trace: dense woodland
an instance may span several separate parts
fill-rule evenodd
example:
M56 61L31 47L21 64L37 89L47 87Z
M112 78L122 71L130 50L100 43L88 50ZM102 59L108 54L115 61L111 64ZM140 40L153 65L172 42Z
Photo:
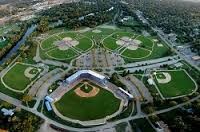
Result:
M75 29L80 27L83 26L94 27L100 24L102 24L111 20L112 20L114 13L115 15L116 9L116 5L117 5L115 1L107 0L98 0L95 2L93 1L89 2L91 1L84 2L86 1L82 1L75 3L71 3L54 6L53 8L46 10L38 14L41 15L39 16L45 17L49 20L47 21L51 23L54 22L58 22L58 20L62 21L62 24L58 26L63 26L71 29L71 28ZM114 8L114 9L109 11L113 6Z
M7 130L11 132L32 132L37 131L40 124L43 123L43 120L40 118L36 116L31 113L25 111L23 110L17 109L16 108L15 113L12 117L8 116L3 116L1 112L0 115L0 128L3 129ZM1 100L0 101L0 108L15 108L12 105L8 103Z
M189 2L181 0L132 0L128 0L126 1L133 4L130 4L132 9L137 10L141 10L152 25L161 28L164 32L168 34L171 33L176 33L178 36L177 42L182 43L187 43L196 44L195 47L198 51L200 55L200 3L194 2Z
M7 38L8 42L8 43L5 47L1 48L0 49L0 57L1 59L4 55L6 53L19 41L24 34L27 29L29 24L27 23L22 23L18 24L19 28L19 30L13 29L6 34L5 37Z

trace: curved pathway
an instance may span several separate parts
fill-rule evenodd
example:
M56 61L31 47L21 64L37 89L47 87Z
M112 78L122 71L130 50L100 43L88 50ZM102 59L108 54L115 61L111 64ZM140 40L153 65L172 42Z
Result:
M144 114L141 113L141 114L134 116L133 116L119 120L113 122L109 122L104 125L100 126L98 126L91 128L75 128L61 124L55 121L50 119L41 113L35 110L37 109L29 108L27 107L22 105L20 101L14 98L8 96L2 93L0 93L0 99L7 102L12 104L25 110L31 112L36 115L42 118L48 122L48 123L53 124L58 127L68 130L81 132L82 131L95 131L100 129L109 128L113 127L118 124L132 120L148 117L156 114L160 114L165 113L178 108L183 106L196 100L200 98L200 95L199 95L188 101L172 107L162 110L157 111L148 115Z

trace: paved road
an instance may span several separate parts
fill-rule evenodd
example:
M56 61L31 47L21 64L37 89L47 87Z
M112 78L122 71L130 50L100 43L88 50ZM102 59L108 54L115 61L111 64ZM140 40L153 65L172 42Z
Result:
M38 112L34 109L29 108L20 104L19 100L15 99L4 94L0 93L0 99L8 102L18 107L20 107L25 110L31 112L47 121L48 123L56 125L58 127L69 130L74 131L82 132L83 131L95 131L100 129L104 129L113 127L118 124L132 120L146 117L150 116L154 114L159 114L163 113L176 109L185 105L188 103L192 102L200 98L200 95L194 98L189 101L186 102L170 108L163 110L157 111L151 114L147 115L138 115L131 117L130 117L116 121L108 123L102 126L98 126L91 128L85 128L83 129L79 128L75 128L64 125L57 122L48 118L41 113Z
M172 56L170 56L161 58L155 59L144 61L132 63L127 64L122 67L124 67L129 68L141 66L146 64L147 65L156 64L157 63L166 62L170 60L168 59L173 60L179 59L178 58L178 56L176 55Z
M0 99L1 99L7 102L16 106L20 106L22 102L21 101L9 96L5 94L0 92Z
M182 59L178 59L176 60L172 60L164 62L162 62L154 64L147 65L138 67L128 68L126 69L130 71L130 73L132 73L139 70L145 71L143 70L149 69L156 68L166 64L169 65L175 64L176 63L180 61Z
M152 98L151 94L147 88L143 83L144 82L142 82L132 75L128 75L128 77L133 84L135 84L141 94L145 99L146 100L148 101L146 102L153 102L153 96Z
M38 44L36 52L36 56L32 59L35 60L37 62L41 62L48 65L52 65L62 67L62 66L67 67L69 67L69 64L58 61L52 60L47 60L49 59L43 60L40 56L39 45L39 41Z

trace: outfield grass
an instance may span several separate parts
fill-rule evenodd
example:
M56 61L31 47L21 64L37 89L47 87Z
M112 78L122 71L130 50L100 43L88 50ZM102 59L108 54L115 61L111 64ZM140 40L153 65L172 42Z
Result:
M16 90L24 90L27 86L28 85L30 84L32 80L27 77L24 75L24 71L29 67L31 67L26 65L20 64L19 63L17 64L7 72L3 78L4 83L8 86Z
M180 70L176 71L163 71L155 72L158 74L161 72L167 72L171 75L171 79L172 79L169 83L163 84L158 83L154 74L154 79L156 83L157 86L164 97L174 97L178 96L185 95L189 94L193 92L194 89L195 91L196 86L194 82L191 79L185 72L184 70Z
M114 37L112 38L119 39L125 36L128 37L130 37L131 38L135 36L135 34L130 32L117 32L111 36Z
M60 40L61 39L57 36L52 36L43 41L41 45L42 49L44 49L45 50L55 46L54 43L55 42Z
M58 36L62 38L68 37L75 38L77 37L77 33L73 32L65 32L58 35Z
M109 38L104 39L103 43L105 47L111 50L114 50L120 47L120 46L116 44L116 40L111 37L107 37Z
M170 50L164 43L163 46L164 47L158 47L157 44L155 44L151 53L148 57L140 59L136 59L124 58L126 63L134 62L139 61L143 61L147 60L154 59L162 57L165 57L170 54L166 53Z
M74 57L78 54L76 53L71 49L65 50L60 50L57 48L52 50L51 50L47 52L46 52L48 56L54 58L54 59L63 60L69 59Z
M111 29L101 28L96 28L96 30L100 30L101 32L100 33L96 33L92 32L93 30L92 31L88 31L84 33L83 34L83 35L88 37L89 38L96 40L97 42L100 41L107 36L113 33L115 30Z
M79 44L75 47L77 48L83 50L81 51L86 51L92 47L92 41L89 39L85 37L83 38L82 38L78 40L79 42Z
M55 103L55 105L57 109L61 114L65 116L73 119L77 119L83 121L98 119L106 117L107 115L111 115L112 114L118 110L120 105L120 100L114 96L111 92L106 90L102 88L100 88L100 90L98 94L95 97L85 98L80 97L75 94L74 89L71 90L62 97L59 101Z
M152 40L148 38L143 36L138 36L140 37L136 37L138 38L136 39L141 41L143 45L150 47L150 48L153 47L153 41Z
M127 49L120 55L122 55L126 57L133 58L133 59L145 57L149 55L150 55L151 52L149 50L145 50L141 48L136 49L138 50L133 50Z

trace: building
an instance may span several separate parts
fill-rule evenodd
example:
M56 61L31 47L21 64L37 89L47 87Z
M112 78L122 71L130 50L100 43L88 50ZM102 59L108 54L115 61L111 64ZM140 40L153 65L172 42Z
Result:
M169 130L167 123L166 125L163 121L159 121L155 123L155 127L157 132L171 132L170 129Z
M195 61L196 61L200 60L200 56L194 56L191 58Z
M133 95L129 93L125 90L120 87L119 86L119 91L120 89L121 93L127 96L128 100L132 100L133 99Z
M90 70L81 70L77 72L71 76L66 79L65 82L67 85L73 85L75 83L79 82L81 80L88 79L92 81L96 81L94 82L100 84L98 85L103 85L105 86L107 82L107 78L106 77L95 72Z
M177 35L175 33L171 33L169 34L168 35L168 39L174 42L177 40Z
M47 111L52 111L52 109L51 105L49 101L45 101L45 105L47 109Z
M45 99L46 100L51 103L51 102L55 101L49 96L46 96Z
M147 81L149 85L154 85L154 82L152 78L149 78Z
M46 96L45 99L45 105L48 111L51 111L52 110L51 103L55 100L49 96Z
M1 111L2 112L4 116L10 116L14 115L14 111L13 113L14 110L10 109L2 108Z
M6 41L6 38L4 37L0 37L0 42L2 42Z
M177 63L173 65L177 68L178 68L183 66L184 65L180 62Z

